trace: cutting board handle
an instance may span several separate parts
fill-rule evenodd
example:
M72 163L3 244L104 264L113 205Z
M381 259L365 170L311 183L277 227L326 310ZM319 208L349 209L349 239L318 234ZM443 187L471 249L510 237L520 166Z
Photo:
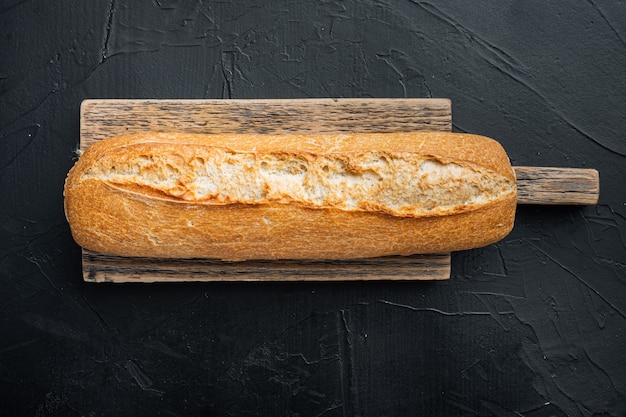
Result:
M596 205L599 198L599 172L594 169L569 168L541 167L517 166L514 169L517 178L518 198L518 204L557 205Z

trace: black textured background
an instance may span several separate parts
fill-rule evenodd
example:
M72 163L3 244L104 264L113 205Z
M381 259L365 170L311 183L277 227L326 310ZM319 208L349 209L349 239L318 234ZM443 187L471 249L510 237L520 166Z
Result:
M89 1L1 0L0 13L0 416L282 416L626 416L626 55L626 3L617 0L499 1L216 1L132 0ZM594 167L601 172L601 198L598 207L521 207L513 233L499 244L453 255L453 279L436 283L226 283L147 285L94 285L81 282L79 249L73 242L63 214L62 187L79 139L79 104L84 98L303 98L308 97L443 97L452 99L454 129L500 139L515 165Z

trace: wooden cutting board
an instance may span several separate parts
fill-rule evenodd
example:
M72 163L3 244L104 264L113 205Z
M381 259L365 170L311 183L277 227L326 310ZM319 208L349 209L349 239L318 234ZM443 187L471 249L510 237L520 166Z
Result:
M86 100L81 105L80 150L84 150L96 141L116 135L148 131L202 133L309 133L433 131L450 132L452 127L451 102L447 99L273 99L251 100ZM228 262L214 260L131 258L107 255L83 251L83 277L88 282L227 281L284 281L409 280L437 280L448 279L450 275L450 254L419 255L406 257L390 257L361 260L262 261ZM596 204L599 192L598 172L592 169L581 169L538 167L514 167L517 178L519 204Z

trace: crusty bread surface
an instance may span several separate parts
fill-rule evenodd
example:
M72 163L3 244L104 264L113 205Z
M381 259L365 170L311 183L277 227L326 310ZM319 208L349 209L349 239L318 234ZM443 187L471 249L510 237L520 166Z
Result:
M120 136L100 141L85 151L68 175L65 187L65 210L75 241L85 249L111 255L175 258L214 258L226 260L266 259L342 259L457 251L488 245L505 237L513 226L517 198L514 173L505 152L498 142L482 136L463 134L414 133L325 134L321 135L196 135L176 133L146 133Z

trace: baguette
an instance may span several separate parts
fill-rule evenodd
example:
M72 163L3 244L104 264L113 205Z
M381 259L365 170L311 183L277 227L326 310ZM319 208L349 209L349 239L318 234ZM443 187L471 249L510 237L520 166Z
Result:
M294 135L198 135L174 133L145 133L120 136L100 141L88 148L69 172L64 189L65 211L75 242L93 252L132 257L187 258L211 258L233 261L253 259L340 259L450 252L485 246L504 238L513 227L517 197L514 172L503 148L492 139L477 135L432 132L428 133L393 133Z

